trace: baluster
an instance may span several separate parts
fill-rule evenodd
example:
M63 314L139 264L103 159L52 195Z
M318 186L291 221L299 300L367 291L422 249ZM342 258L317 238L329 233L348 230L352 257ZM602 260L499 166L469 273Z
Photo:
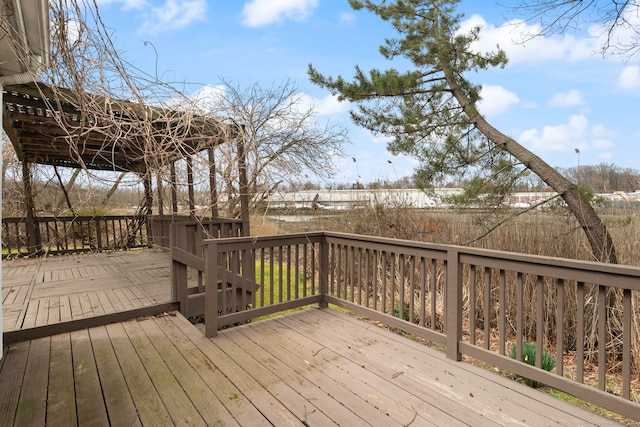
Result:
M564 279L557 279L556 286L556 299L557 303L556 316L556 324L557 328L556 337L556 374L563 377L563 366L564 344L564 328L565 306Z
M576 352L577 374L576 382L584 383L584 343L585 335L584 331L585 323L584 315L585 311L585 284L582 282L577 282L577 315L576 338Z

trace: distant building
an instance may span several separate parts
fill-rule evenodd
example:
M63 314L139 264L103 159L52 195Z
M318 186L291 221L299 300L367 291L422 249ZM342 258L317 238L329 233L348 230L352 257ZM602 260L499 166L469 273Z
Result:
M446 208L450 206L446 201L447 197L462 193L462 188L439 188L430 193L417 189L371 189L349 190L306 190L290 192L275 192L267 199L268 209L285 210L311 210L342 211L361 208L371 208L379 205L387 207L402 207L422 209L433 208ZM554 198L558 194L549 190L541 192L518 192L509 194L505 199L505 205L517 209L526 209ZM598 194L597 196L607 202L640 202L640 190L631 193L617 192L609 194Z
M442 197L461 193L462 189L453 189L446 188L435 190L434 194L430 194L418 189L392 189L348 190L308 190L292 192L275 192L268 199L268 209L279 209L292 210L311 209L333 211L341 211L360 208L370 208L378 205L387 206L404 206L414 208L426 208L447 207Z

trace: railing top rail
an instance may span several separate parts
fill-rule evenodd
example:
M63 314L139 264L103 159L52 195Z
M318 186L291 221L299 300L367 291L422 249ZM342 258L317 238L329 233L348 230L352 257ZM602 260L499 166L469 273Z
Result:
M85 220L98 219L127 219L144 218L144 215L76 215L78 216L69 215L61 216L46 215L42 216L36 216L39 221ZM234 218L219 218L202 220L198 220L176 217L176 223L185 224L207 224L230 223L242 224L242 219ZM26 216L20 217L3 217L1 221L10 223L17 222L25 222ZM173 218L170 216L152 216L151 219L168 219Z
M553 277L582 281L589 283L600 283L618 287L625 287L631 289L640 289L640 267L570 259L493 250L487 249L386 238L334 232L313 232L278 235L239 237L219 239L215 239L215 243L220 247L226 245L231 245L235 247L248 243L260 247L274 243L281 244L291 240L310 239L325 239L330 242L344 241L357 242L364 247L369 247L384 250L391 250L396 248L400 251L410 252L417 250L426 250L442 254L442 258L446 257L446 253L453 251L458 253L462 262L477 265ZM615 283L610 283L612 277L616 277ZM204 240L205 245L212 240Z
M468 247L454 245L438 244L405 240L347 234L346 233L324 232L326 237L337 237L366 242L389 244L396 246L420 248L442 251L456 251L463 257L462 261L499 268L507 269L505 265L493 265L488 261L492 260L494 263L509 261L536 266L558 267L562 269L580 270L586 273L597 273L621 275L633 278L640 279L640 267L627 265L612 264L593 261L577 260L571 259L519 253Z
M144 215L89 215L67 216L54 216L49 215L45 216L38 216L37 218L40 222L47 221L74 221L83 220L106 219L131 219L144 218ZM4 217L1 221L11 223L18 222L24 222L26 219L26 217Z
M235 218L217 218L215 219L199 220L195 219L187 220L179 219L173 222L175 223L173 224L182 225L194 226L201 225L206 225L227 224L231 223L232 224L242 224L243 220Z
M244 249L248 243L252 247L259 247L278 246L290 244L313 243L321 242L325 234L322 232L312 232L310 233L297 233L276 235L258 236L232 237L228 238L206 239L202 241L204 245L214 244L218 245L219 250L231 250Z

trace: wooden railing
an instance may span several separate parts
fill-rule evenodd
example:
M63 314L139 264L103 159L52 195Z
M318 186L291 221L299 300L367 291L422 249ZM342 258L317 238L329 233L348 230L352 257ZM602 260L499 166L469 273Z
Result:
M169 223L172 258L172 301L180 302L182 314L189 318L195 318L204 314L204 286L203 282L205 270L205 266L203 254L203 239L212 239L236 237L242 236L245 231L245 223L239 219L208 219L173 222ZM243 309L250 305L253 301L245 301L247 297L251 298L251 292L240 297L244 299ZM230 299L227 303L231 305Z
M221 328L275 312L310 304L334 304L443 346L449 358L459 360L465 355L541 384L547 385L634 419L640 419L639 355L634 353L639 347L640 268L526 255L469 248L324 232L279 236L204 240L204 258L198 257L197 266L205 276L199 290L205 293L203 311L207 336L215 336ZM533 366L522 362L522 343L526 341L534 343L536 350ZM552 353L556 366L550 373L541 368L544 351ZM174 271L184 260L174 258ZM515 345L515 358L508 356Z
M190 248L195 248L196 244L200 249L202 239L207 238L230 237L235 237L244 235L246 225L241 219L229 218L204 218L197 220L192 217L184 215L154 215L149 217L149 221L151 238L151 243L155 246L169 249L171 246L171 225L177 223L184 224L183 228L177 230L179 234L184 234L185 238L185 242L188 242Z
M184 248L194 253L196 247L200 248L204 238L242 236L246 229L246 223L239 219L221 218L196 220L188 216L121 216L100 216L36 217L32 226L28 225L26 218L2 218L2 258L72 253L95 252L153 246L167 249L171 247L170 240L170 231L173 224L183 224L177 229L181 237L179 241L184 244Z
M2 218L2 258L53 254L74 253L111 250L116 249L142 247L148 245L146 229L139 225L145 221L145 217L133 216L93 216L47 217L34 218L33 229L28 230L26 218Z

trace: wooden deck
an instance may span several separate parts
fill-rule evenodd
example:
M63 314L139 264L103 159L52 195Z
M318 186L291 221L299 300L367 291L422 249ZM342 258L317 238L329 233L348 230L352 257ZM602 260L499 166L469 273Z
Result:
M141 250L125 252L3 261L3 322L6 346L0 364L0 425L307 425L391 426L464 425L612 425L616 424L523 385L463 362L451 362L445 355L365 321L358 320L331 309L310 309L222 331L218 337L208 340L199 329L178 313L142 317L43 337L11 343L7 336L68 322L94 320L110 313L129 313L133 310L170 301L169 254L161 251Z
M147 249L108 253L69 255L41 258L2 260L2 311L4 332L99 316L169 302L171 297L169 272L170 268L170 254L160 250Z
M611 421L582 410L526 386L463 362L452 362L441 353L367 322L356 319L331 309L312 308L222 331L218 337L209 340L180 314L145 317L14 344L4 348L5 356L0 362L0 425L196 425L389 426L470 425L474 426L513 425L615 425Z

